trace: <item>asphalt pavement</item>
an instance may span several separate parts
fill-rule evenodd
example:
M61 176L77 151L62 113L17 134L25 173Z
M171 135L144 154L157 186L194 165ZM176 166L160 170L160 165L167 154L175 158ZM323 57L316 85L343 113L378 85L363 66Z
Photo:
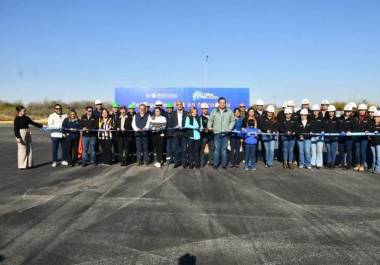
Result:
M50 163L50 140L47 134L33 129L33 141L35 168L21 171L17 169L17 148L10 126L1 126L0 132L0 253L4 259L0 264L23 265L95 265L134 264L171 265L178 264L178 258L187 253L196 256L196 265L275 264L380 264L380 176L365 172L359 173L339 169L329 170L283 170L280 164L276 163L274 168L268 170L260 163L256 172L247 172L242 169L215 170L209 167L193 170L166 166L162 168L129 166L121 167L117 164L110 167L63 167L51 168Z

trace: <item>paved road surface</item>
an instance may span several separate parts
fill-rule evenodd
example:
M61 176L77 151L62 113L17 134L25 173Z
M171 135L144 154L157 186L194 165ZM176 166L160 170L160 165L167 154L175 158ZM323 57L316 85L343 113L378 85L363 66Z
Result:
M151 264L166 265L177 264L178 257L188 252L196 256L198 265L275 264L380 264L380 176L367 173L357 173L338 170L307 171L303 170L283 171L278 164L274 169L269 170L260 165L258 171L248 173L241 169L215 170L208 168L197 170L173 169L167 166L162 169L131 167L123 168L117 165L111 167L63 168L51 168L48 163L50 155L49 138L35 130L34 139L34 151L37 168L26 171L16 170L16 148L10 127L0 127L0 252L6 259L0 264L25 265L47 264L52 265L74 264L78 265Z

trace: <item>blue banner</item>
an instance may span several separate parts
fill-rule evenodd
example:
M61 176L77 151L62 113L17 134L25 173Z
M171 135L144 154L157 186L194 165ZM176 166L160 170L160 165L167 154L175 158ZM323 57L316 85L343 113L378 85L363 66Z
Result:
M250 88L115 88L115 101L122 105L126 105L133 103L137 105L143 103L149 103L152 107L158 99L162 101L164 105L169 102L175 103L178 100L183 101L186 108L193 106L199 108L201 103L208 103L210 108L213 108L219 97L226 97L228 106L231 108L237 107L241 103L245 103L248 107L250 96Z

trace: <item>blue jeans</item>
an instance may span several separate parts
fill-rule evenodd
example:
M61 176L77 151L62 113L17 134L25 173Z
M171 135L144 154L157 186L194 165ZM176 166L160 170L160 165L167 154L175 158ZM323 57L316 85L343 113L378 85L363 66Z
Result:
M311 150L311 141L310 139L307 139L303 140L297 140L299 152L299 162L301 167L310 167L311 165L311 158L310 154Z
M324 141L324 137L322 136L311 137L311 164L314 166L318 167L322 167L323 165L323 153Z
M373 168L376 173L380 173L380 145L376 145L378 146L371 146L371 150L373 155Z
M327 161L328 165L330 165L335 166L338 141L333 139L327 139L326 141L327 157Z
M219 166L221 162L222 164L222 166L227 166L228 162L227 161L227 151L228 139L228 135L226 134L215 134L214 137L214 166Z
M169 158L170 156L170 160L171 162L174 161L174 149L175 151L174 138L172 136L168 136L166 139L166 158Z
M143 159L143 162L149 162L149 160L148 139L146 135L136 135L135 139L136 141L136 156L137 162L141 162L142 160L140 159Z
M264 144L265 150L265 155L266 165L268 166L272 166L273 164L274 157L274 153L276 141L275 137L270 135L262 135L262 140Z
M91 162L92 163L94 164L96 161L96 154L95 149L96 137L92 136L83 136L82 141L83 139L83 148L82 161L85 163L89 162L88 161L88 151L90 152Z
M367 152L368 142L368 138L365 138L363 137L356 140L355 141L355 152L356 164L359 165L366 165L367 163Z
M282 137L282 141L283 157L283 162L286 163L292 163L293 161L294 150L295 142L294 138L290 138Z
M339 150L340 164L342 165L346 164L348 166L352 166L353 144L354 143L351 137L344 137L339 140ZM346 160L345 158L345 154L347 154Z
M52 160L53 162L57 162L58 160L58 153L59 145L61 145L62 156L62 160L65 161L67 160L67 150L65 142L65 138L51 138L52 140Z
M251 169L256 167L256 149L257 145L255 144L245 144L245 167Z
M175 154L174 161L176 165L183 164L181 165L186 165L187 163L187 150L188 140L182 132L178 132L174 137L174 152Z

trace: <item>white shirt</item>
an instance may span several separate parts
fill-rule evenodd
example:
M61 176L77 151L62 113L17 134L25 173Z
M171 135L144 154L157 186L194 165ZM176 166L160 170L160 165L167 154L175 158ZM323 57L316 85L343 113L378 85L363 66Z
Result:
M182 128L182 124L183 110L182 111L178 111L177 109L177 113L178 127L181 128Z
M67 114L62 114L60 115L54 112L55 113L50 114L48 118L48 128L53 130L51 133L51 137L54 138L63 138L63 134L60 130L62 129L62 124L65 118L67 118Z

